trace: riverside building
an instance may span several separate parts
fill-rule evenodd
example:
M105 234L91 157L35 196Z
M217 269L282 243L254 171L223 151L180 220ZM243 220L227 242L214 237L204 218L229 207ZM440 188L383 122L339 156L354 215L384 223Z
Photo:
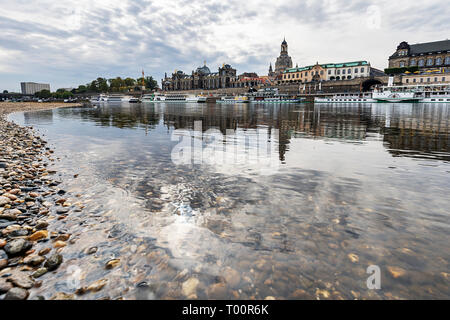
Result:
M37 83L31 82L21 82L21 88L22 94L32 95L43 90L49 90L50 92L50 85L48 84Z

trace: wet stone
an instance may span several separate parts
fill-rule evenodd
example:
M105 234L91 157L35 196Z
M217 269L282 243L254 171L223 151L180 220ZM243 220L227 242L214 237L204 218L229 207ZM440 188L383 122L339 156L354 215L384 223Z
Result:
M22 288L29 289L33 287L34 285L34 281L31 277L31 276L24 272L18 271L14 271L10 277L9 276L8 281L12 282L14 285Z
M56 270L59 266L62 263L63 259L62 255L58 254L55 254L53 255L47 259L44 265L44 267L45 267L50 271Z
M26 300L29 294L27 290L20 288L15 287L15 288L10 289L6 294L4 300Z
M26 251L31 248L32 244L28 241L24 239L15 239L10 241L5 245L4 249L8 256L14 256L25 252Z

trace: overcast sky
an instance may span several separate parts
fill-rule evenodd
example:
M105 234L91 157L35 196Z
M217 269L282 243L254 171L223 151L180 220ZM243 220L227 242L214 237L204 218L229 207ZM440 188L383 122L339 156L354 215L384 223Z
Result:
M239 72L256 72L261 75L267 74L269 63L273 64L279 54L281 41L286 37L293 63L302 66L318 63L342 62L367 59L374 67L382 69L387 66L387 58L403 40L413 43L443 40L450 38L450 6L448 1L440 0L415 1L405 0L388 1L338 0L313 1L289 0L264 1L256 0L215 0L211 1L183 0L156 0L152 1L128 0L115 1L101 0L54 1L12 0L0 0L0 90L20 91L20 81L49 82L53 91L61 87L76 87L98 77L139 77L142 69L160 81L165 72L170 73L177 69L189 73L205 61L213 72L224 63L230 63Z

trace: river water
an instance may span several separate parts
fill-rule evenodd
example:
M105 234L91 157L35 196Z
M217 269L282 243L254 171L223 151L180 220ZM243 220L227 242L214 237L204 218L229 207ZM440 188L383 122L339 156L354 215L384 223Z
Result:
M279 299L384 299L450 298L449 271L450 199L450 104L211 105L202 104L122 104L88 108L69 108L13 114L10 119L22 125L31 125L48 140L58 158L51 167L57 171L71 203L81 203L85 206L82 212L73 211L66 220L56 220L50 227L72 233L71 242L64 250L64 262L56 273L43 275L43 287L32 289L32 296L52 297L56 292L71 293L100 279L107 279L107 284L102 290L76 296L80 299L263 299L270 296ZM111 259L120 259L120 265L106 270L105 263ZM97 247L96 254L87 254L91 247Z

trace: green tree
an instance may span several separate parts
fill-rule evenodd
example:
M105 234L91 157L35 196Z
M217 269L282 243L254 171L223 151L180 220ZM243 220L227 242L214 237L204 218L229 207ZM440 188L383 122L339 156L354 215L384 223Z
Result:
M147 90L153 90L158 88L158 85L156 80L154 80L152 76L146 76L144 79L144 84ZM142 84L142 78L143 77L137 79L138 86Z
M51 97L52 95L50 91L46 89L40 91L35 93L35 97L42 99L46 99Z
M117 77L114 79L110 79L108 80L110 85L110 91L121 91L124 86L125 88L125 83L123 79L121 77Z
M8 90L4 90L3 93L4 94L8 94L9 93Z
M83 85L79 85L77 89L76 88L77 92L78 93L86 93L87 91L87 86Z
M124 78L124 82L127 87L131 87L135 86L136 80L132 78L128 77L125 80Z
M106 93L107 92L109 88L107 80L104 78L98 77L100 78L97 78L98 92Z

